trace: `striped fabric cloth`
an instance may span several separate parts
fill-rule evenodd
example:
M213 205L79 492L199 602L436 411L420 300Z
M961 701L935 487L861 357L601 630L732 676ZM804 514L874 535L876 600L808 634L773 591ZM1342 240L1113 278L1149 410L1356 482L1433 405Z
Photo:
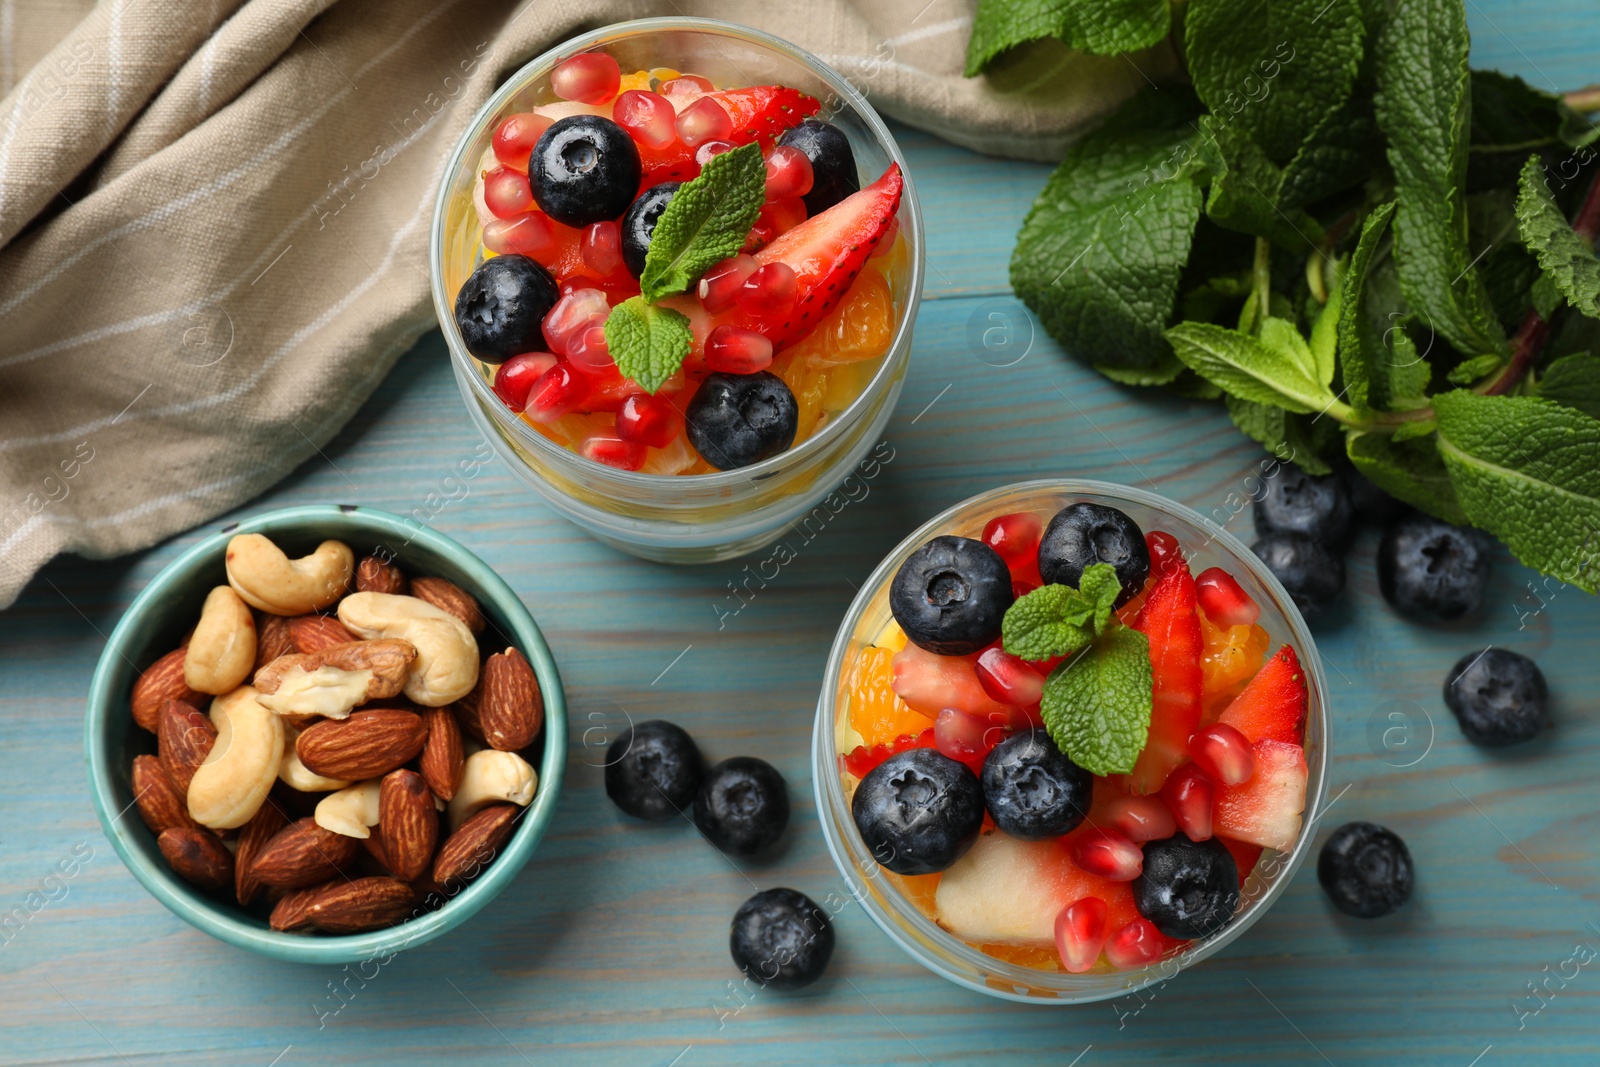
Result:
M443 162L481 102L525 61L575 33L621 19L689 13L749 22L803 45L851 77L885 113L983 151L1055 159L1076 132L1172 63L1165 51L1144 64L1072 56L1053 44L1021 50L994 75L970 81L959 76L974 0L797 0L784 4L632 0L112 0L0 0L0 523L0 607L10 604L41 565L63 550L100 558L143 548L245 502L313 455L359 407L401 353L432 325L426 252L430 214Z

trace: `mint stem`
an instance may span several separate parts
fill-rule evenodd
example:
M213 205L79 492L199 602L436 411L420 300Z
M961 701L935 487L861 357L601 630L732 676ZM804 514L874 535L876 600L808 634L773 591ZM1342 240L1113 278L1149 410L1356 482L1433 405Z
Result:
M1271 253L1271 243L1267 239L1257 237L1253 270L1254 283L1257 302L1257 323L1270 315L1271 275L1270 269Z

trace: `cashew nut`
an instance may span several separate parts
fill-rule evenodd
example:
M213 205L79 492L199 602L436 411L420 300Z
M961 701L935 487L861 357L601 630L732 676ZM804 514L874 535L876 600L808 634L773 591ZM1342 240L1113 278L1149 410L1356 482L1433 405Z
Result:
M268 538L259 534L241 534L231 538L226 551L226 568L229 584L248 604L270 614L292 616L314 612L335 603L349 589L354 567L353 553L345 544L333 540L325 541L310 555L292 561Z
M448 806L449 821L452 831L475 813L493 803L509 802L524 806L530 803L537 786L537 772L516 753L486 749L466 758L461 783Z
M397 638L410 642L418 653L408 672L403 693L415 703L426 706L442 706L466 696L476 685L479 668L478 646L469 628L457 617L416 597L372 592L358 592L345 597L338 606L339 620L351 631L367 639Z
M213 700L209 716L219 732L210 752L193 777L187 795L188 812L195 821L213 829L237 828L250 820L260 808L279 773L285 741L284 722L258 702L253 687L242 686Z
M191 690L216 696L230 692L246 680L254 662L257 639L254 617L249 608L229 586L218 586L211 590L202 607L200 620L191 633L183 661L184 681Z
M299 758L295 743L300 730L286 724L285 744L279 770L279 778L291 788L305 793L328 792L342 789L352 784L346 780L331 778L316 774L304 765Z
M397 696L402 690L417 652L408 642L395 639L353 642L331 646L316 653L283 655L257 671L254 680L261 704L282 715L319 715L336 719L346 719L355 706L374 700Z
M379 823L381 779L371 779L328 794L315 807L314 820L318 826L333 833L364 840L370 836L370 828Z

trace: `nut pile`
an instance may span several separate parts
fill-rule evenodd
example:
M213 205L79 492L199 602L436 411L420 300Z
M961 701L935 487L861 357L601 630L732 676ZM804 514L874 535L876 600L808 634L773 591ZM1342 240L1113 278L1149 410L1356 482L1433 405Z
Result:
M347 934L389 926L444 903L481 872L510 834L537 787L536 752L544 720L543 698L532 665L515 647L481 658L478 637L487 625L474 597L443 578L408 577L392 562L369 555L357 565L349 546L331 539L295 560L262 534L239 534L228 543L225 584L210 591L188 640L147 668L132 688L131 709L136 724L155 735L157 754L134 757L131 781L139 811L172 870L204 892L232 895L243 907L267 914L272 929Z

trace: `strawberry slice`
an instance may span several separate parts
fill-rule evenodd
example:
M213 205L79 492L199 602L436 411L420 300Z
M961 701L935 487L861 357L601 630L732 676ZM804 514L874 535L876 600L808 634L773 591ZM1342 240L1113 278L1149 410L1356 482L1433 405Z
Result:
M732 120L733 132L728 139L734 146L758 142L765 151L786 131L820 110L819 100L790 87L773 85L701 93L685 87L669 98L679 113L703 96L708 96L722 105ZM701 166L694 161L695 149L675 140L664 148L654 149L639 144L643 178L640 191L663 181L686 181L698 175Z
M1304 673L1293 649L1286 644L1265 663L1240 694L1224 710L1218 721L1238 729L1250 742L1271 740L1292 744L1300 743L1309 698Z
M1189 741L1200 722L1202 681L1201 658L1203 648L1198 615L1195 583L1186 565L1180 558L1151 590L1132 627L1148 636L1153 675L1152 716L1147 742L1131 774L1133 791L1145 794L1156 792L1174 769L1189 759Z

